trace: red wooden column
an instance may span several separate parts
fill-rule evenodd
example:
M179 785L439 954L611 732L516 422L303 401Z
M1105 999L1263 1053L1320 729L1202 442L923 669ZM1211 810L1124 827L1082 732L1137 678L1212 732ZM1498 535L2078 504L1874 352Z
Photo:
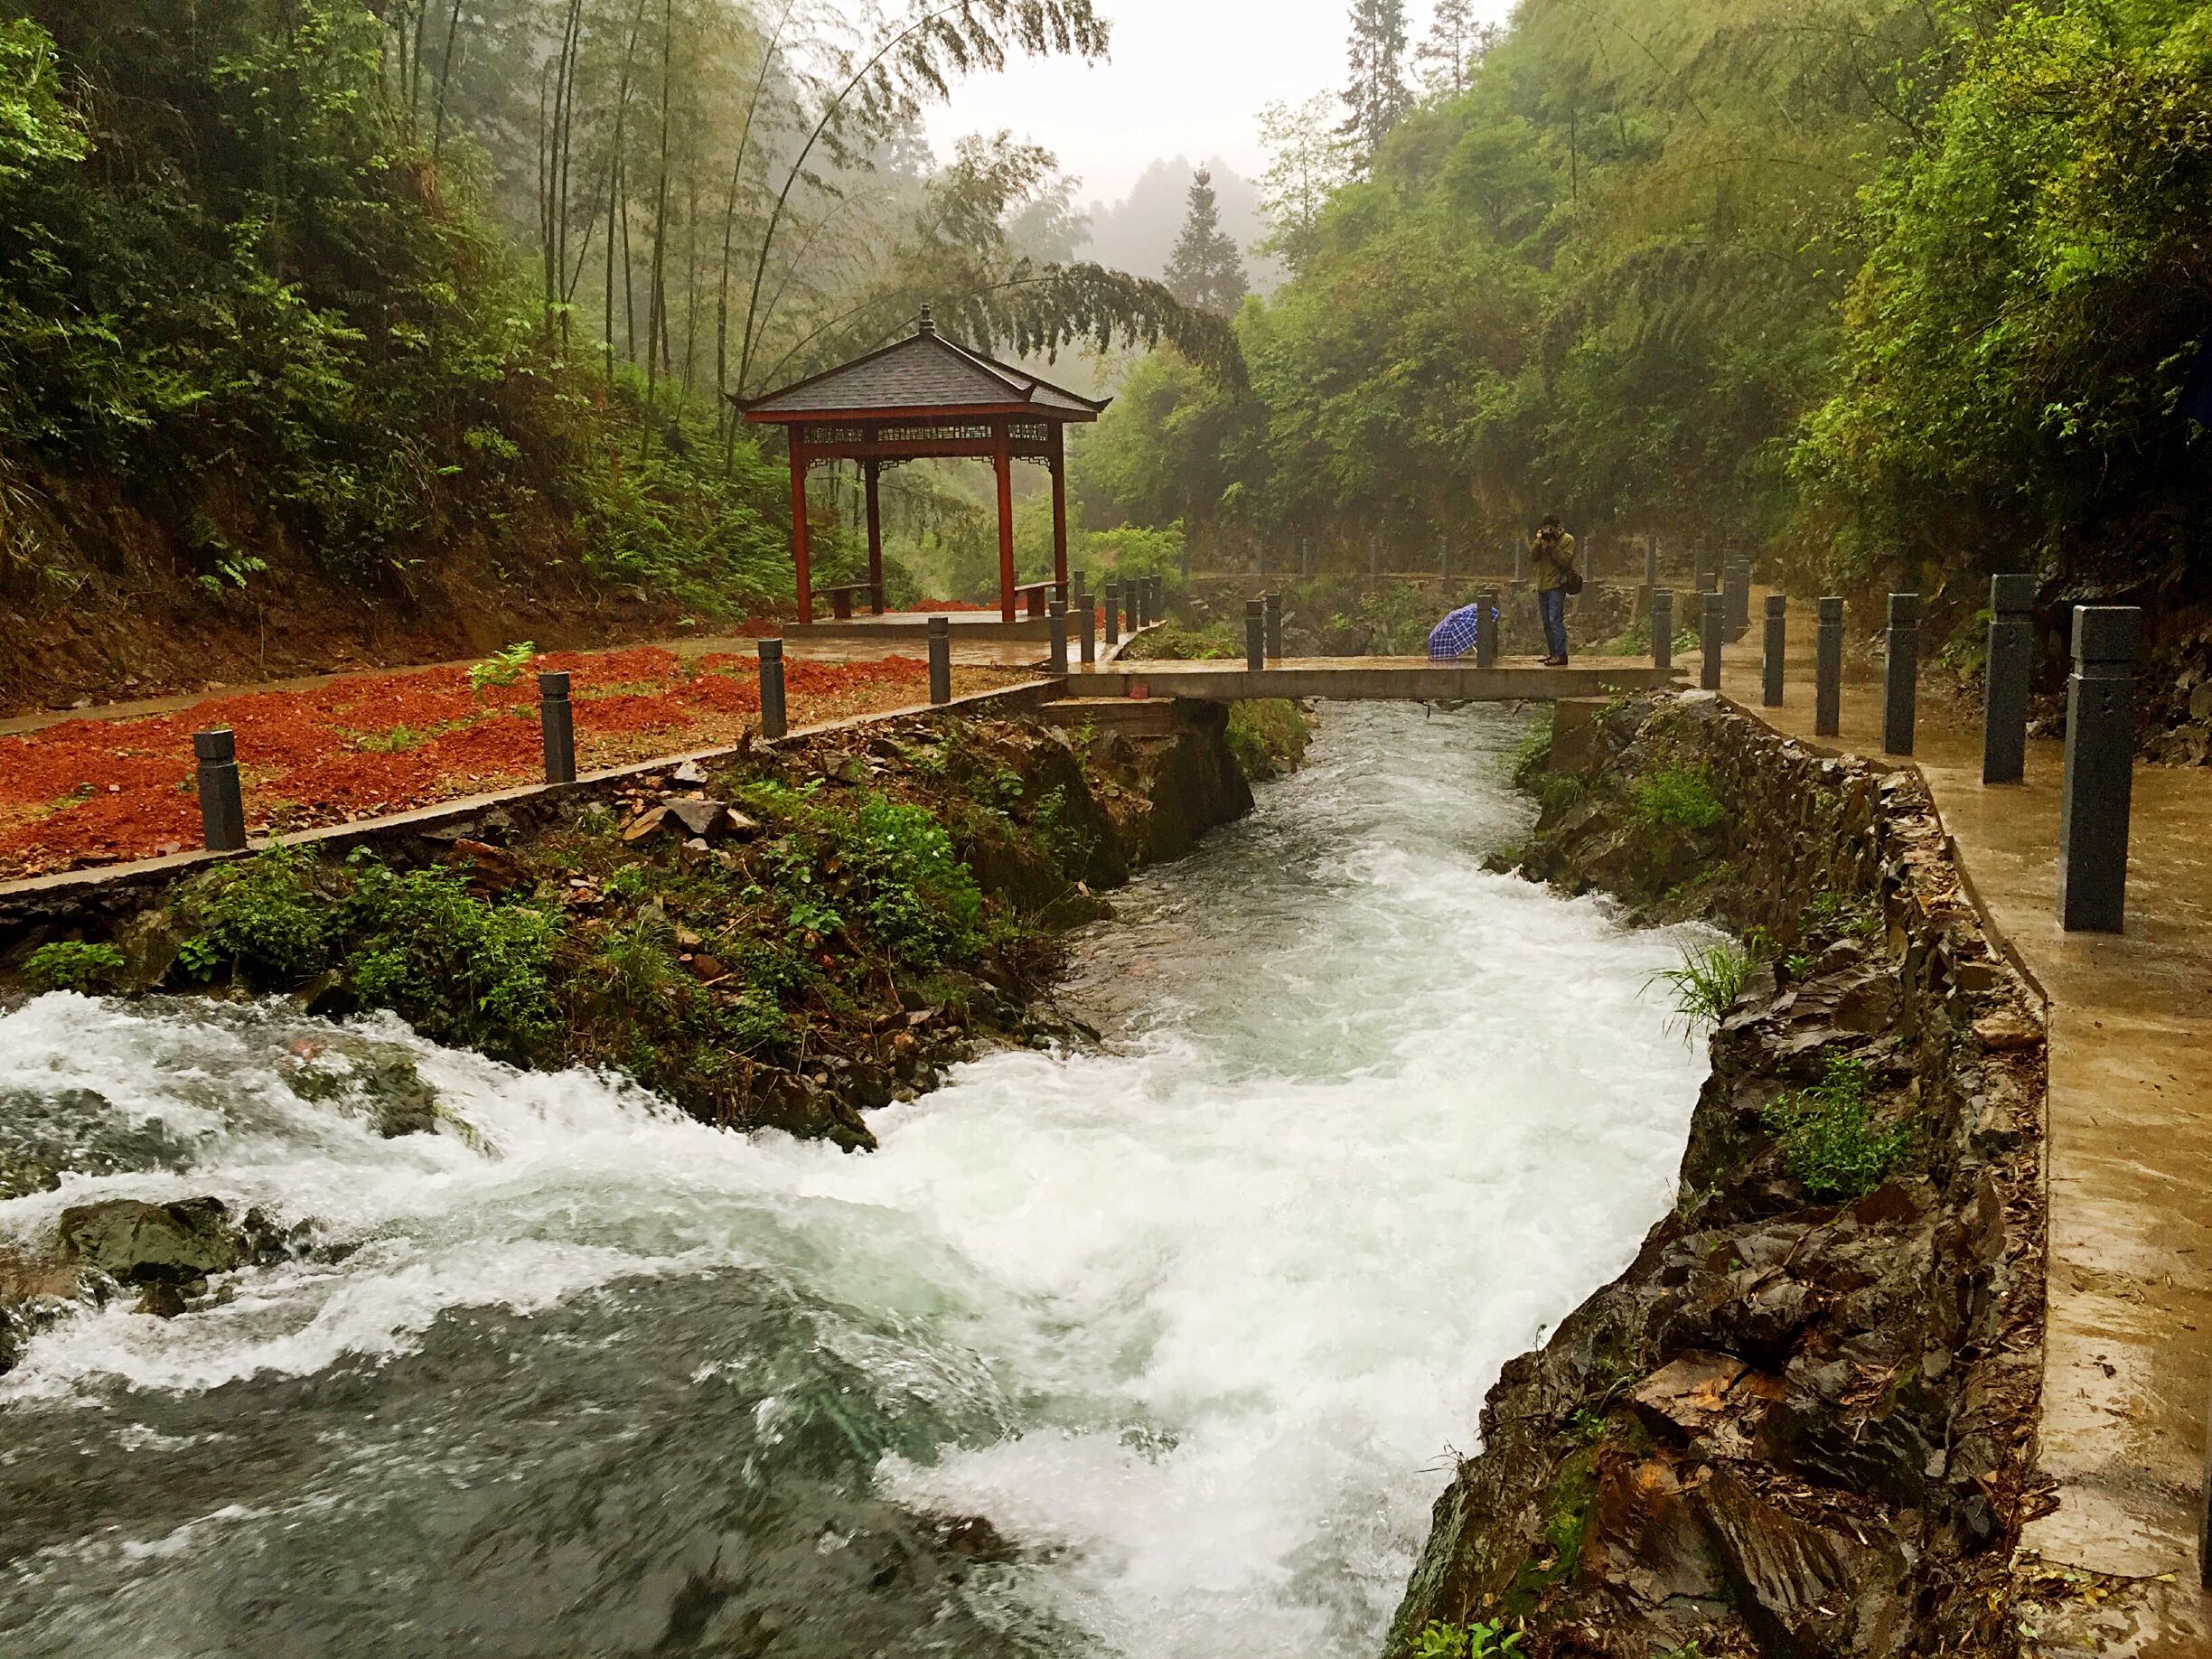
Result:
M1003 417L993 423L993 458L997 476L1002 621L1011 624L1016 619L1014 520L1011 475L1010 423Z
M1055 593L1064 605L1070 601L1066 506L1066 473L1064 426L1054 421L1049 428L1051 434L1050 467L1052 484Z
M881 461L870 459L864 463L864 469L869 577L873 614L882 615L885 609L881 514L879 494Z
M802 624L813 622L813 606L811 580L810 547L806 491L808 459L802 426L794 425L790 427L789 463L793 518L792 533L799 620Z

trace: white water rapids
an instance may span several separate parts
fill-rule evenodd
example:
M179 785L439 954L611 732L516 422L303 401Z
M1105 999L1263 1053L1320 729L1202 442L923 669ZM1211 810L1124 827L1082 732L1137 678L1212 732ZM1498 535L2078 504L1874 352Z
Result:
M115 1304L46 1330L0 1386L0 1650L32 1654L1115 1654L1133 1659L1304 1659L1375 1653L1440 1488L1500 1365L1624 1265L1666 1204L1702 1068L1645 984L1678 946L1479 865L1527 828L1503 773L1521 725L1504 711L1330 708L1308 767L1186 862L1145 876L1082 942L1068 1003L1104 1030L1102 1051L1001 1054L963 1067L927 1099L876 1115L876 1155L712 1132L599 1075L523 1075L369 1021L344 1041L407 1056L472 1130L379 1139L339 1103L299 1099L286 1080L328 1027L284 1010L43 998L0 1016L0 1145L28 1123L82 1154L61 1190L0 1203L0 1243L43 1240L64 1207L100 1197L213 1195L316 1223L316 1255L231 1276L228 1303L164 1322ZM981 1516L1008 1547L950 1549L922 1518Z

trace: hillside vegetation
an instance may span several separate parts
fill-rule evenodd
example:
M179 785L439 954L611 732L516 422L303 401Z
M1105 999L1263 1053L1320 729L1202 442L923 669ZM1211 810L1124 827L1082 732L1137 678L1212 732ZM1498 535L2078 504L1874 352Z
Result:
M2204 603L2211 408L2212 12L2185 0L2053 0L2015 5L1884 0L1523 0L1506 33L1474 62L1467 89L1415 107L1291 245L1295 278L1239 319L1251 391L1230 393L1167 353L1138 365L1088 455L1081 492L1092 522L1186 523L1205 548L1233 555L1310 534L1345 568L1363 566L1373 533L1406 565L1432 560L1439 534L1485 548L1555 507L1583 529L1657 535L1672 548L1765 556L1809 583L1958 585L1962 610L1989 569L2047 569L2048 599L2118 594L2160 603L2171 627Z

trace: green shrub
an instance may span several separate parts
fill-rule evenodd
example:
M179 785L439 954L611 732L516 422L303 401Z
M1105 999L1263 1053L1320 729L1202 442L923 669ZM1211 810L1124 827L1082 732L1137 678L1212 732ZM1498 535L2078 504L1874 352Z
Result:
M971 950L983 901L973 874L960 861L945 826L927 811L868 791L837 838L859 895L858 914L876 937L901 957L917 966L931 967Z
M45 989L89 993L111 988L120 981L127 963L121 951L112 944L75 942L54 942L34 950L23 965L24 977Z
M532 903L493 904L469 893L464 873L441 867L400 874L370 857L354 862L355 884L348 908L349 977L364 1003L390 1008L440 1040L464 1038L496 1053L521 1056L535 1051L557 1029L558 1016L550 979L554 951L564 932L559 914Z
M330 910L312 888L313 861L294 848L275 846L248 860L218 869L187 889L178 904L179 918L195 933L180 953L180 962L197 978L211 979L227 968L236 978L264 988L297 982L328 965L330 943Z
M1448 1624L1432 1621L1424 1628L1414 1649L1415 1659L1510 1659L1524 1653L1520 1634L1508 1634L1504 1624L1477 1621L1462 1624Z
M1548 766L1553 738L1554 713L1548 706L1528 727L1515 751L1513 775L1516 787L1530 788L1533 779Z
M1311 739L1311 728L1296 704L1285 698L1242 700L1231 706L1225 737L1241 771L1250 782L1273 778L1301 762Z
M480 696L488 687L504 687L515 684L538 654L534 642L526 641L508 645L491 656L470 665L468 675L472 692Z
M1725 818L1727 810L1715 792L1709 777L1701 768L1670 765L1638 779L1631 789L1631 799L1637 812L1648 821L1696 830L1710 829Z
M1576 803L1585 792L1586 786L1582 779L1571 773L1539 773L1535 781L1535 792L1545 817L1551 817L1562 812Z
M1651 983L1664 983L1673 989L1675 1012L1682 1023L1685 1039L1717 1026L1740 998L1755 967L1751 955L1732 942L1724 940L1711 944L1686 946L1680 967L1656 971Z
M1889 1176L1909 1148L1911 1136L1903 1126L1883 1130L1873 1126L1867 1097L1870 1080L1866 1064L1849 1055L1831 1055L1820 1084L1782 1094L1763 1114L1767 1128L1779 1136L1787 1170L1814 1197L1850 1200L1865 1195Z

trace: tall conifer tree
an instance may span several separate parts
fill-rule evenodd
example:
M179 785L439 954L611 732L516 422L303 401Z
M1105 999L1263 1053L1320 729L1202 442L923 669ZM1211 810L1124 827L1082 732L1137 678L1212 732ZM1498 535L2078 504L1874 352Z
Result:
M1197 171L1190 190L1186 220L1164 276L1171 295L1186 306L1224 315L1234 312L1248 293L1249 282L1236 243L1221 229L1217 200L1207 170Z
M1350 80L1344 96L1349 115L1341 130L1349 142L1356 165L1363 173L1385 136L1411 107L1413 99L1403 73L1408 41L1404 0L1352 0L1348 49Z

